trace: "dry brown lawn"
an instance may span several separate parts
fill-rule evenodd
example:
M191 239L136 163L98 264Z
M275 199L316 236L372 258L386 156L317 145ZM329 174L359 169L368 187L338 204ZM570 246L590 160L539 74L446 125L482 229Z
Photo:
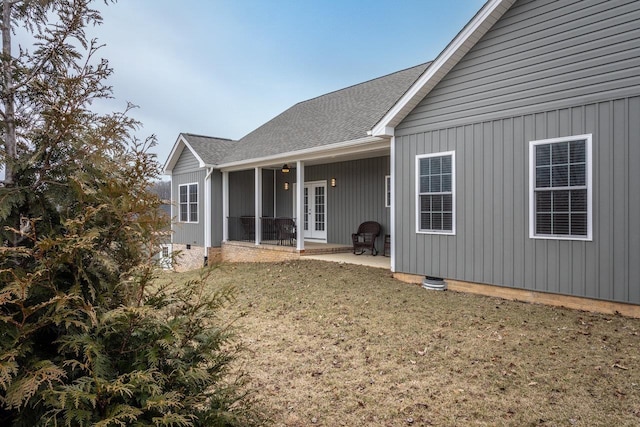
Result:
M224 314L230 317L239 316L239 338L247 348L237 366L250 374L250 386L255 389L260 406L275 426L495 426L640 426L640 320L620 316L596 314L452 292L430 291L394 280L386 270L306 260L280 264L229 264L220 266L211 277L210 286L235 285L238 299Z

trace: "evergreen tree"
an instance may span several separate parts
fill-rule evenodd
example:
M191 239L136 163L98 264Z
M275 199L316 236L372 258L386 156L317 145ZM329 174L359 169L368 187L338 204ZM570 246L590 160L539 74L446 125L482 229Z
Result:
M98 43L86 37L85 26L99 24L102 19L89 0L2 0L2 28L3 46L0 75L2 162L6 165L6 179L0 190L0 341L0 425L135 426L247 425L253 422L249 411L243 411L245 398L227 372L236 351L229 330L217 316L221 306L231 300L231 290L206 291L204 278L179 286L157 284L157 257L167 219L159 212L160 199L150 191L159 174L159 164L149 150L154 144L154 137L141 142L131 135L140 125L125 112L102 115L91 111L92 101L111 96L111 89L105 82L112 72L106 60L97 58ZM21 47L13 55L11 37L17 27L26 29L35 41L31 51Z

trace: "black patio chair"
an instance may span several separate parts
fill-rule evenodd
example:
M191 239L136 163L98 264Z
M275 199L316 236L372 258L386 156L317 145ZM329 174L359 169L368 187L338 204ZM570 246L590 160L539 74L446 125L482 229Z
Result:
M276 223L277 239L280 245L284 245L288 241L288 246L293 246L293 243L296 238L296 228L295 221L291 218L276 218L275 221Z
M374 221L367 221L359 225L357 233L352 233L353 249L353 253L357 255L363 254L366 250L370 250L372 255L376 256L378 252L375 246L375 242L380 233L381 229L380 224ZM361 252L356 253L357 249Z

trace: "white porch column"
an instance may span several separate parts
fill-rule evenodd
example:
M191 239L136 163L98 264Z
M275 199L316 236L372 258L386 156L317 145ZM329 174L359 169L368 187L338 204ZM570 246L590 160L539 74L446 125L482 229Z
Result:
M223 242L227 242L229 238L229 224L228 220L229 214L229 172L225 171L222 174L222 197L223 219Z
M261 228L262 202L262 168L256 167L255 170L255 210L255 244L259 245L261 241Z
M304 208L304 185L305 181L304 176L304 161L297 161L296 166L296 192L295 196L296 200L296 209L297 239L296 239L298 251L304 251L304 222L306 214Z
M391 258L390 267L392 273L396 271L395 264L396 260L395 255L396 224L395 182L395 161L396 157L395 152L395 136L392 136L390 142L390 184L391 188L390 225L390 236L391 241L390 246L390 254Z

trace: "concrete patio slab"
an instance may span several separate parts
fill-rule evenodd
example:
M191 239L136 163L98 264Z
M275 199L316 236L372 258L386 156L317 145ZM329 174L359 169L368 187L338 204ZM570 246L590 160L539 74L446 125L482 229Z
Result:
M368 253L360 255L355 255L352 253L333 253L331 254L324 254L304 255L302 259L311 259L334 262L352 264L362 265L390 270L390 258L382 256L383 255L372 256Z

